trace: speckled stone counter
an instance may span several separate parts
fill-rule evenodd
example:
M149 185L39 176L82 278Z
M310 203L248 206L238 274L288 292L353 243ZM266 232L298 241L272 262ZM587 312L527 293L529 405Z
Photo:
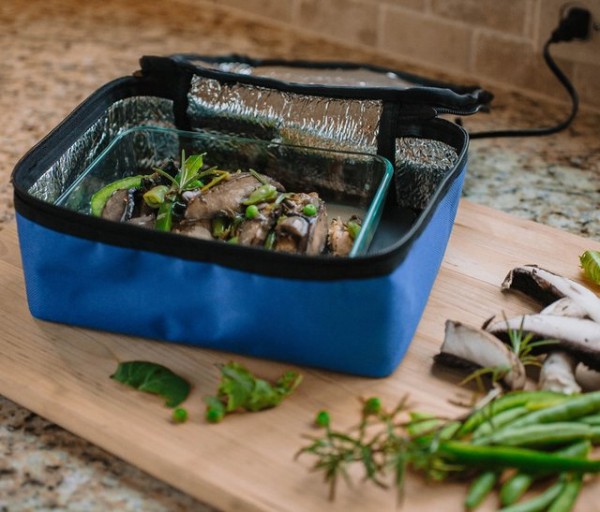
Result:
M4 118L0 128L0 227L14 217L9 176L18 159L87 96L109 80L134 72L142 55L193 52L209 54L240 53L255 56L363 61L425 73L389 58L338 46L297 33L285 32L193 0L147 1L91 0L85 3L74 0L4 0L0 5L0 110ZM48 510L203 511L211 509L0 396L0 511ZM471 145L469 169L464 188L465 198L581 235L600 239L600 113L582 112L570 129L553 137L474 140ZM548 125L566 115L567 106L541 102L497 90L493 112L464 120L465 127L470 131Z

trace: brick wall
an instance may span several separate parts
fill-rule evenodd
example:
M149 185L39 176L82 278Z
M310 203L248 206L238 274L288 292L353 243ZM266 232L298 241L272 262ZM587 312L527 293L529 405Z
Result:
M541 48L558 21L561 7L568 3L590 8L596 21L600 21L600 0L454 0L211 0L215 4L226 5L324 36L369 48L435 70L441 70L490 87L496 85L505 86L560 99L566 99L564 91L547 68L541 55ZM600 32L595 32L592 41L553 45L552 54L580 92L582 103L600 110Z

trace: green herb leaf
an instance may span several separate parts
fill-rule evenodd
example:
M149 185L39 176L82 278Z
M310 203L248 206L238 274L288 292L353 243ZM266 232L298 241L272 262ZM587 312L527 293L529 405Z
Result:
M225 414L240 410L255 412L274 407L280 404L285 398L291 394L301 381L301 375L293 371L286 372L273 384L256 377L247 369L238 363L232 362L225 365L220 366L221 380L218 389L217 396L206 397L207 408L206 415L208 422L220 422Z
M584 275L596 284L600 284L600 252L593 250L586 250L580 257L581 268L583 269Z
M176 407L184 401L189 394L191 387L187 381L174 373L169 369L156 363L141 361L120 362L117 369L111 378L138 390L162 396L166 401L165 403L167 407Z

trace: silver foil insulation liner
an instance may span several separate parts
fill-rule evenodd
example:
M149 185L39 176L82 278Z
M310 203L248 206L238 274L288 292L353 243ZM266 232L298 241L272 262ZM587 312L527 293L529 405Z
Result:
M264 139L294 145L346 151L356 151L375 154L377 150L377 139L382 108L382 101L329 98L304 95L239 83L222 83L217 80L194 76L189 95L188 115L193 129L205 129Z
M171 128L175 127L173 112L173 102L162 98L142 96L124 99L113 103L105 113L78 137L76 141L29 187L29 193L37 198L51 203L55 202L100 155L117 135L132 127L144 125Z
M438 187L445 177L455 166L458 160L458 155L456 149L441 141L430 139L407 137L396 139L395 169L394 178L397 203L401 206L419 210L425 207Z

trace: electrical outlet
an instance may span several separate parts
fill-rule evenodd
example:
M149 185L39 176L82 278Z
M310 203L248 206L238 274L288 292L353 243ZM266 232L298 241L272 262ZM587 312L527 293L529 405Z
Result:
M592 26L600 25L600 1L596 0L575 0L571 1L559 0L545 0L541 2L540 13L540 22L538 28L537 41L540 48L550 36L559 23L564 13L570 8L574 7L583 8L589 10L592 16ZM552 54L557 57L576 62L583 62L598 65L600 52L600 31L592 29L591 34L589 39L584 41L576 40L569 42L563 42L553 45L552 50Z

